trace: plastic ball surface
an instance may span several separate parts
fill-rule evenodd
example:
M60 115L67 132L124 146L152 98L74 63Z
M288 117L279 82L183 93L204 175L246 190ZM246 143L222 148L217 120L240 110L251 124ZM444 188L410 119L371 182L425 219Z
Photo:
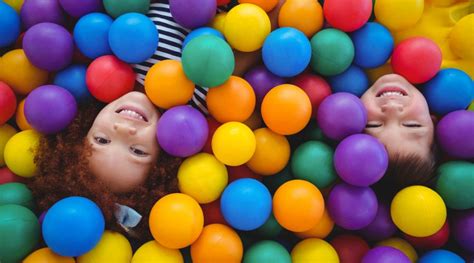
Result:
M42 248L35 251L27 256L22 262L27 263L44 263L48 262L61 263L75 263L76 261L71 257L67 257L61 256L55 253L50 249L46 247L47 248Z
M301 263L318 261L330 263L339 263L339 258L337 253L333 246L327 242L321 239L314 238L310 238L301 241L295 246L291 252L292 262L295 263Z
M80 18L76 24L74 28L73 35L75 43L78 49L87 57L91 59L97 58L101 56L113 54L109 43L109 31L113 21L108 15L100 13L91 13Z
M324 15L328 23L332 25L333 27L341 30L346 32L350 32L358 29L364 25L369 19L371 15L372 11L372 0L325 0L323 7L324 11Z
M117 232L106 230L103 234L98 244L90 251L77 258L77 263L85 263L102 262L111 261L119 263L126 263L131 261L132 257L132 248L127 238L121 234Z
M191 245L191 257L193 262L199 263L203 263L212 261L219 262L237 263L241 262L243 255L243 244L238 234L231 228L225 225L219 224L212 224L204 227L203 231L198 240Z
M81 4L78 4L78 2L74 0L59 0L59 2L64 10L71 16L75 18L78 18L83 16L89 13L96 12L100 12L102 8L102 1L98 0L84 0L79 3Z
M20 18L16 11L9 5L5 3L0 3L0 34L3 38L0 38L0 48L6 47L14 43L17 39L20 34L21 27L21 23Z
M65 20L64 13L58 0L30 0L24 1L20 12L22 23L26 30L37 24L46 22L60 25L64 24Z
M61 71L56 74L54 80L54 84L63 88L69 91L75 98L76 102L80 103L85 102L91 98L90 92L88 90L86 83L86 78L87 66L80 64L76 64L68 67Z
M212 138L212 150L217 159L223 163L230 166L239 166L249 161L255 152L256 146L256 141L255 136L250 128L244 124L237 122L229 122L220 126L215 132Z
M394 40L389 30L381 24L374 22L369 22L361 28L354 32L350 35L355 47L355 52L354 63L363 68L375 68L381 66L387 62L391 55L394 47Z
M186 0L169 0L170 10L173 17L175 21L183 27L192 29L203 26L209 23L215 15L216 13L217 4L215 0L188 1Z
M15 174L19 176L26 177L31 177L35 175L36 171L36 165L34 162L35 155L35 151L38 146L41 135L37 132L33 130L27 130L19 132L10 138L5 146L4 153L4 157L5 163L10 170Z
M142 245L135 253L132 258L131 263L139 263L158 262L163 261L169 263L184 263L183 257L181 253L178 249L173 249L167 248L161 245L157 241L153 240Z
M17 107L17 103L16 96L12 89L7 85L3 82L0 81L0 125L2 125L10 119L15 113Z

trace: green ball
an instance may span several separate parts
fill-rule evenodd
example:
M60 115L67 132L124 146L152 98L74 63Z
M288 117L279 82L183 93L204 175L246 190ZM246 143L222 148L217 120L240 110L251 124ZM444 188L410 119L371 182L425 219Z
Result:
M282 171L274 175L270 176L266 176L263 178L263 182L265 186L269 189L270 193L273 195L280 186L286 182L291 180L294 179L291 173L290 167L286 166Z
M28 209L22 206L11 204L0 206L0 238L1 242L0 249L0 262L4 263L15 262L19 262L35 248L38 242L40 234L40 226L37 217Z
M474 164L466 161L451 161L440 166L437 172L439 176L436 185L436 190L444 200L447 206L452 209L462 210L474 208Z
M256 230L256 234L264 238L270 239L274 239L275 238L281 233L283 229L276 219L272 213L265 223L260 227Z
M225 41L218 37L211 35L204 35L196 38L190 41L183 50L182 57L182 64L186 76L196 84L205 87L214 87L222 84L227 81L232 74L235 66L235 62L234 55L230 46Z
M150 4L150 0L104 0L103 2L106 12L111 16L115 18L116 18L123 14L133 12L145 14L148 12Z
M333 158L334 152L332 148L322 142L316 141L309 141L299 146L293 154L291 161L291 166L292 172L295 178L306 180L314 184L319 188L324 188L330 185L337 178L333 163Z
M23 206L31 210L34 210L34 205L32 193L24 184L20 183L12 182L14 183L8 183L0 185L0 205L13 204Z
M333 76L344 72L351 64L354 58L354 46L349 36L345 33L339 30L330 28L322 30L312 37L311 42L312 49L311 66L314 71L322 75L329 76Z
M259 242L255 244L246 251L243 259L243 263L259 263L263 262L282 263L291 263L291 257L289 253L282 245L277 242L269 240L265 240Z

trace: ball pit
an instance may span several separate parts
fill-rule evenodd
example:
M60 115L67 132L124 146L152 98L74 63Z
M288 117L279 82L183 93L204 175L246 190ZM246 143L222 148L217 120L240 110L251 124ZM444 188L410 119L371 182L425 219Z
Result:
M353 94L358 97L361 97L364 93L369 87L369 80L367 75L362 69L355 65L351 65L350 67L340 74L333 76L329 78L329 82L333 92L337 93L338 92L345 92Z
M209 27L200 27L190 32L186 37L183 43L183 48L193 39L194 39L200 36L207 35L211 35L216 36L224 40L225 40L225 38L223 34L219 31L213 28Z
M80 18L76 24L74 28L73 35L75 43L80 52L87 57L91 59L95 59L101 56L113 54L109 43L109 31L113 21L110 17L104 14L100 13L91 13ZM90 41L90 39L94 39L94 41Z
M197 241L191 245L191 254L192 262L200 263L212 261L223 262L236 263L241 262L243 255L243 247L241 239L233 229L227 226L219 224L212 224L204 227L202 233ZM212 255L208 252L212 250Z
M353 32L350 36L353 42L355 50L354 63L355 64L363 68L375 68L381 66L387 62L391 55L394 47L394 40L390 33L390 31L381 24L374 22L368 22L361 28ZM372 43L378 43L375 45Z
M24 184L15 182L9 182L11 183L0 184L0 206L3 205L12 204L22 206L27 208L33 211L34 207L33 198L32 192Z
M423 13L424 7L424 0L416 0L412 1L402 2L387 0L381 0L375 2L374 9L375 16L380 23L388 28L393 31L405 29L416 24L421 17Z
M377 242L377 246L385 246L392 247L399 250L400 251L406 256L410 259L410 262L417 262L418 256L416 251L412 245L402 238L394 237L382 241L378 243Z
M24 4L24 0L4 0L5 3L9 5L15 9L15 11L19 13L23 4Z
M132 258L132 248L127 238L118 232L114 232L106 230L103 234L99 242L93 249L77 258L77 263L85 263L102 262L111 261L119 263L123 263L130 262Z
M291 263L291 257L287 250L279 243L274 241L267 240L261 241L253 245L246 251L243 259L243 263L254 263L264 262L287 263Z
M0 126L0 167L2 167L5 165L4 156L4 150L7 143L11 137L15 135L17 131L16 130L15 128L8 124L4 124Z
M442 164L438 169L439 176L436 185L436 190L443 199L447 207L452 209L461 210L470 209L474 208L474 195L470 190L474 185L474 164L464 161L453 161Z
M83 1L79 4L74 0L59 0L59 2L66 13L75 18L79 18L85 15L93 12L97 12L101 11L102 7L102 1L98 0L87 0Z
M237 122L229 122L220 126L215 132L212 138L212 150L217 159L223 163L230 166L239 166L249 161L255 152L256 146L256 141L255 136L251 130L244 124Z
M379 246L368 251L364 257L363 257L361 262L364 263L375 263L379 262L396 263L411 263L410 259L399 250L398 249L387 246Z
M198 2L194 1L178 0L169 0L171 14L176 22L186 28L190 28L191 29L203 26L210 22L214 16L216 12L216 1L212 0L203 0Z
M295 263L301 263L314 261L318 261L330 263L335 263L339 262L339 258L337 253L335 249L330 244L325 241L321 239L313 238L309 238L311 239L306 239L300 242L295 246L291 252L292 262Z
M470 253L474 252L474 210L470 209L472 210L463 211L458 214L454 216L453 228L452 230L454 238L460 246L466 250Z
M35 175L36 171L36 166L34 162L35 150L38 146L41 135L37 132L33 130L26 130L20 132L16 134L10 138L5 146L4 151L4 157L5 163L10 170L15 174L19 176L26 177L31 177Z
M346 32L350 32L358 29L364 25L369 19L371 15L372 11L372 0L325 0L323 5L324 11L324 15L328 23L332 25L333 27L341 30Z
M18 105L16 114L15 119L17 126L22 130L26 130L33 129L26 119L26 117L24 113L24 109L25 99L23 99Z
M362 259L364 256L370 249L369 245L364 240L359 237L352 235L339 235L332 239L333 240L329 243L333 246L337 253L341 262L362 262Z
M103 0L103 4L107 13L114 18L116 18L126 13L130 13L132 12L145 14L148 12L150 4L150 0Z
M2 37L0 40L0 48L6 47L14 43L20 34L21 23L20 18L16 11L11 7L7 4L2 2L0 5L0 34Z
M131 263L142 263L153 262L164 261L172 263L180 263L184 262L183 257L181 253L178 249L173 249L167 248L161 245L157 241L152 240L142 245L135 253L132 258Z
M74 64L61 71L56 74L53 81L54 85L60 86L70 92L78 103L82 103L86 102L91 98L91 94L88 90L86 83L86 77L87 67L82 64Z
M297 86L304 90L308 96L310 100L312 107L312 117L317 117L319 106L324 99L328 96L332 94L331 88L326 80L320 76L314 74L308 73L303 73L298 76L291 81L292 84Z
M404 239L406 240L416 248L422 250L428 250L437 249L445 245L448 241L450 234L450 229L449 224L450 223L446 222L443 226L439 231L432 235L427 237L415 237L405 234L404 235Z
M320 3L316 1L306 0L302 0L298 1L285 1L281 7L278 17L278 23L279 27L290 27L295 28L299 30L304 33L307 37L311 37L322 28L324 19L323 10Z
M245 80L250 84L253 89L256 96L256 102L259 107L262 101L265 96L272 88L280 85L285 83L285 79L274 74L269 71L266 67L262 65L263 66L258 66L251 69L244 75Z
M459 111L455 111L448 114L441 119L436 128L439 143L442 149L451 156L463 159L470 159L474 158L474 143L472 139L474 129L472 126L474 119L474 112L470 111L461 110Z
M58 0L26 0L22 6L20 14L21 14L21 18L24 28L28 29L37 24L46 22L58 24L63 25L65 21L64 13Z
M16 97L12 89L7 85L3 82L0 82L0 125L2 125L14 115L17 107L17 102Z
M369 240L378 241L386 239L392 236L396 233L397 229L391 218L389 206L379 201L378 204L377 214L370 224L364 228L359 231L365 238Z
M433 250L427 253L420 258L418 262L421 263L440 263L444 262L455 263L463 263L466 261L456 254L452 252L447 250L440 249L438 250Z
M60 263L73 263L75 262L74 258L70 257L65 257L58 255L55 253L50 249L46 247L47 248L42 248L35 251L26 257L22 262L27 263L51 262Z

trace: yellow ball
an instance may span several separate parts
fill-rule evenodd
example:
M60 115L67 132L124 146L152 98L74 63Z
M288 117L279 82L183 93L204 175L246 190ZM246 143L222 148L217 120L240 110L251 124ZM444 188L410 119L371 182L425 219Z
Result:
M468 110L473 111L474 111L474 100L473 100L470 105L468 109Z
M228 176L226 167L212 155L207 153L201 153L186 159L181 165L177 175L179 184L179 188L181 192L190 196L200 203L204 204L212 202L218 199L226 186L228 181Z
M250 52L255 51L261 48L265 39L271 30L271 25L270 20L267 14L263 9L256 5L250 4L239 4L228 12L225 20L224 33L226 39L231 46L237 50L245 52Z
M338 263L339 259L338 255L335 249L327 242L321 239L315 238L310 238L299 242L293 249L291 253L292 261L294 263L318 262L331 263Z
M15 174L19 176L26 177L31 177L35 175L36 170L36 166L34 162L35 152L39 142L41 135L37 132L33 130L25 130L27 131L22 131L14 135L7 143L4 150L4 156L5 162L8 168Z
M75 262L74 258L70 257L66 257L58 255L53 252L49 248L45 247L37 250L32 253L28 256L21 262L26 263L73 263Z
M0 167L2 167L5 165L4 156L4 150L7 143L10 138L16 134L16 129L11 126L7 124L3 124L5 125L0 126Z
M267 128L260 128L262 129L255 130L254 133L256 140L256 149L254 154L247 164L248 167L257 174L266 175L272 175L277 173L284 169L288 162L290 157L290 146L286 137L276 133Z
M230 166L239 166L249 161L255 152L256 146L256 141L255 136L250 128L243 124L238 122L229 122L220 126L215 132L212 139L212 150L217 159L223 163Z
M127 263L131 261L132 255L132 248L128 240L123 235L119 233L106 230L103 234L99 242L92 250L81 256L77 258L77 263L85 263L106 262Z
M469 14L458 21L454 28L452 30L449 36L449 40L450 46L453 52L457 55L462 58L469 59L474 59L474 14Z
M34 89L44 84L48 81L48 72L40 69L31 64L27 58L25 52L21 49L17 49L9 52L4 55L1 61L0 68L2 68L1 80L5 82L17 93L22 95L26 95Z
M447 213L445 204L439 194L427 187L423 186L411 186L405 188L396 194L391 204L391 216L394 223L400 230L409 235L417 237L426 237L434 234L441 229L446 220Z
M22 6L24 2L24 0L4 0L4 2L12 7L18 12L20 12Z
M390 238L377 243L377 246L387 246L392 247L399 250L405 254L410 260L410 261L414 263L416 262L418 257L417 254L416 250L414 249L412 245L403 239L399 238Z
M33 129L26 119L24 112L24 108L25 100L24 98L18 105L16 115L16 123L21 130L26 130Z
M377 21L379 22L391 30L400 30L408 28L416 24L422 16L424 8L424 0L377 0L375 3L374 11Z
M295 234L299 237L303 239L306 238L319 238L323 239L325 238L330 234L334 227L334 223L329 214L327 208L325 208L323 215L321 219L315 226L308 230L303 232L296 232Z
M227 12L222 12L216 15L215 16L210 25L213 28L224 34L226 17L227 16Z
M137 250L133 256L131 263L147 263L151 262L170 263L180 263L184 262L181 252L177 249L172 249L161 246L159 243L153 240L148 242L144 244ZM106 262L112 262L111 260Z

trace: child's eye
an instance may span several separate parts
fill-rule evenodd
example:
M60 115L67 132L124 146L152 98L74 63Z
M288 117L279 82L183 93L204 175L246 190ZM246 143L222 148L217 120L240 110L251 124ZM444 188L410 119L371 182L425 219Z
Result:
M97 137L94 137L94 139L97 143L102 145L109 144L111 141L105 138L99 136L95 136Z
M366 125L366 128L374 128L381 127L381 124L369 123Z
M419 124L413 123L409 123L407 124L403 124L403 126L411 128L418 128L422 126Z
M142 150L135 147L130 147L130 150L136 155L141 157L148 156L149 154Z

